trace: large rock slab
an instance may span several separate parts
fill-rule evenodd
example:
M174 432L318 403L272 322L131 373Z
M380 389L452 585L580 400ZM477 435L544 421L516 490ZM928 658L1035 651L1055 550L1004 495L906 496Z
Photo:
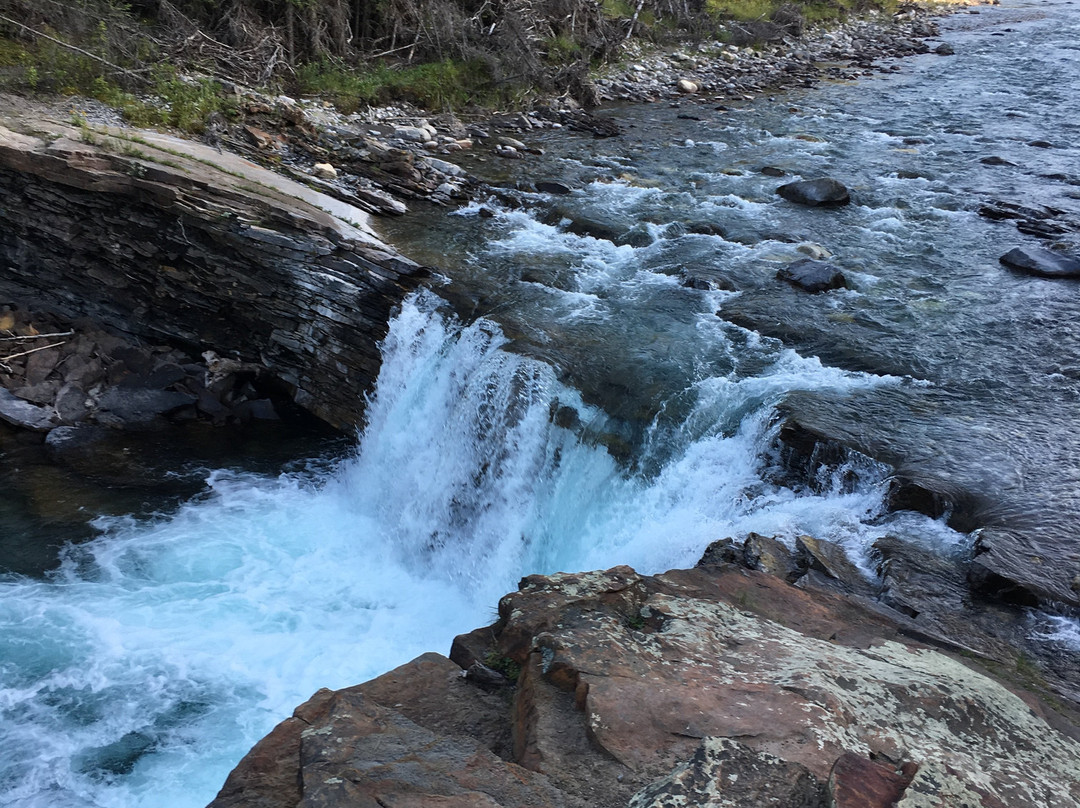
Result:
M260 808L369 808L441 806L445 808L494 808L516 806L578 806L582 803L555 789L544 776L499 758L466 732L436 732L405 716L407 705L425 694L412 688L433 683L446 696L446 659L431 653L364 686L335 691L321 690L254 747L231 774L211 807L256 806ZM454 701L482 700L482 694L463 682ZM442 707L429 702L423 715L444 714ZM375 699L380 695L393 706L386 706Z
M318 694L259 744L230 776L212 808L286 808L415 805L530 805L659 808L694 805L715 808L770 804L810 808L963 805L984 808L1075 808L1080 805L1080 743L1054 726L1076 730L1062 714L1047 722L1042 704L1029 694L1019 695L953 657L903 638L901 627L878 608L850 596L802 590L777 577L727 564L721 558L739 548L721 543L707 566L645 577L626 567L591 573L529 576L499 603L499 623L458 641L458 655L470 663L492 638L494 652L522 666L512 706L498 704L506 689L491 694L468 682L449 660L430 653L363 686ZM491 754L503 741L496 726L500 715L512 731L512 748Z
M374 235L363 212L232 155L156 133L106 129L80 131L60 121L34 121L38 134L26 135L0 125L0 195L0 292L25 305L51 309L67 317L86 317L150 343L182 346L194 354L210 349L264 369L294 401L334 426L351 427L359 423L362 395L376 377L381 358L376 344L385 336L391 309L429 273L393 252Z

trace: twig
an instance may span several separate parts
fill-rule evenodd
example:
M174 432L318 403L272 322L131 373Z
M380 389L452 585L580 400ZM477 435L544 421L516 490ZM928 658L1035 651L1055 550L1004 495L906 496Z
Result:
M1 14L0 20L20 28L34 35L45 39L53 43L99 62L118 72L148 84L152 82L134 71L121 67L101 57L41 32L33 28Z
M0 337L0 341L19 341L46 338L68 336L74 335L74 330L70 330L66 332L61 332L41 334L4 337Z
M0 358L0 362L5 362L20 357L50 348L62 346L67 342L65 341L55 343L38 347L25 351Z

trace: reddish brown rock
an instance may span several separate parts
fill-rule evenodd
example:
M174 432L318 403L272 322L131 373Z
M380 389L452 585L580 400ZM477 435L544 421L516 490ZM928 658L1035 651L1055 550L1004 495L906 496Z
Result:
M873 808L895 804L904 808L1077 808L1080 804L1080 743L1055 730L1018 696L952 657L900 639L898 625L849 596L803 590L774 577L729 565L643 576L624 566L603 572L529 577L500 603L500 622L491 628L499 652L523 665L512 706L465 681L450 661L429 654L366 685L319 695L257 747L230 778L213 808L343 808L400 805L494 806L529 805L654 808L736 808L772 804L798 808ZM513 734L507 762L492 754L500 715ZM297 796L289 782L299 782L301 802L268 802L269 795ZM480 647L476 636L458 644Z
M903 795L917 770L917 765L908 763L902 768L874 761L852 753L845 753L838 758L833 766L828 785L832 808L892 808Z

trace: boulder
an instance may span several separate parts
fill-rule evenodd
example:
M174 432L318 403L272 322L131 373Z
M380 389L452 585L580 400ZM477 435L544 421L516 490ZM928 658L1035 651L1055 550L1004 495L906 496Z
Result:
M338 173L334 166L329 163L315 163L312 169L313 175L321 179L337 179Z
M781 186L777 189L777 193L786 200L796 203L811 206L838 206L847 205L850 201L849 191L844 184L833 178L818 178L818 179L794 181Z
M1080 256L1054 252L1045 249L1033 247L1019 247L1011 250L999 259L1002 264L1012 269L1029 274L1047 278L1073 278L1080 277Z
M777 278L785 281L810 293L816 293L843 288L847 288L847 282L841 270L829 263L808 258L796 261L780 269L777 273Z
M686 79L679 79L676 84L676 86L679 92L685 94L695 94L699 92L700 86L697 82Z

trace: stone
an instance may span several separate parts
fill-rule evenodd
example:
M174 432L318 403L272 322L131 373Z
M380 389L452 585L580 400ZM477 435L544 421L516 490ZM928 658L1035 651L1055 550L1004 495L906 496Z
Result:
M45 381L56 367L62 357L59 348L45 348L35 351L26 358L25 381L32 386ZM49 341L35 340L35 342L43 342L46 346ZM22 350L28 350L25 346Z
M752 806L781 806L785 808L825 808L824 787L804 766L785 761L767 753L756 751L732 739L720 737L710 737L704 739L690 760L679 766L669 775L649 785L630 800L628 808L675 808L679 806L693 806L697 808L748 808ZM854 804L845 803L835 808L855 808ZM858 808L873 808L868 804Z
M989 156L984 158L980 159L980 163L990 166L1004 166L1015 167L1016 164L1006 159L996 156Z
M19 428L34 431L47 432L56 425L54 412L49 408L38 406L15 396L7 388L0 387L0 420Z
M676 84L678 91L684 94L697 94L700 90L700 86L697 82L686 79L679 79Z
M830 808L893 808L904 794L918 768L917 764L910 763L902 770L890 765L874 761L863 756L848 752L840 756L834 764L828 780L828 789L830 800Z
M476 741L461 735L446 735L426 729L395 710L382 705L356 688L336 692L320 691L243 758L209 808L256 806L263 808L330 808L392 806L399 808L495 808L515 806L575 807L581 804L556 790L544 776L498 758Z
M840 269L829 263L808 258L796 261L780 269L777 273L777 278L785 281L806 291L814 294L847 287L846 280Z
M545 193L557 195L568 195L572 193L572 188L561 182L549 180L541 180L534 183L536 190L541 193Z
M315 163L312 169L312 173L318 178L332 180L337 178L338 173L334 166L328 163Z
M852 592L868 594L872 592L867 576L852 563L844 549L836 543L804 535L795 539L796 561L799 566L822 573L830 580L829 588L845 592Z
M950 56L955 55L956 52L954 47L950 44L946 42L943 42L934 49L935 54L943 56Z
M528 146L523 142L519 140L504 136L502 136L497 139L496 145L522 152L528 151Z
M850 201L848 189L840 182L832 178L820 178L816 179L796 181L780 186L776 192L785 199L795 203L811 206L838 206L847 205Z
M105 412L117 419L123 424L134 424L143 423L182 407L195 404L198 397L185 393L172 391L117 387L106 389L98 401L99 409L98 420L102 421Z
M67 383L58 392L54 402L54 407L61 422L65 424L73 424L84 419L89 414L89 408L87 404L87 395L85 391L76 385Z
M1036 247L1019 247L1011 250L999 259L1002 264L1012 269L1036 276L1048 278L1073 278L1080 277L1080 257L1064 253L1059 253Z
M760 173L766 176L775 177L781 177L786 175L786 172L782 169L772 166L764 166L759 169L759 173Z

